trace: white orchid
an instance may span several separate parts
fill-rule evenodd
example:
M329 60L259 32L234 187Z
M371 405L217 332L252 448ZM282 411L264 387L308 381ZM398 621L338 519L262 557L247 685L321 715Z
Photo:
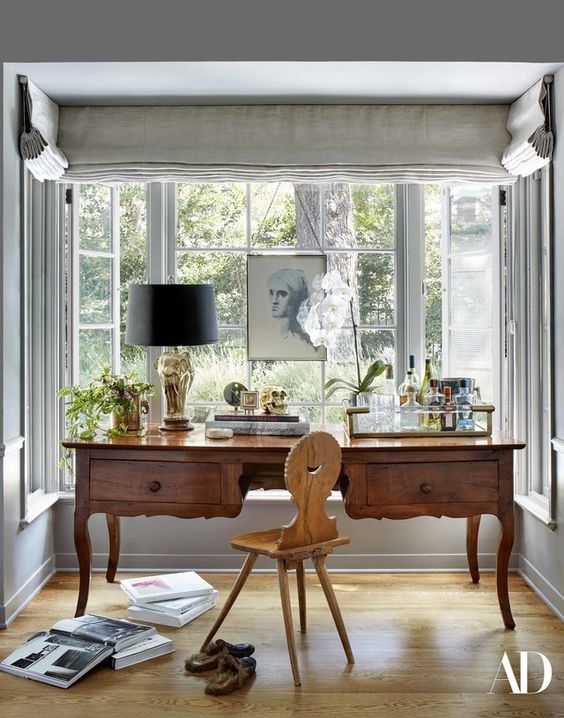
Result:
M304 330L309 336L313 346L317 347L322 345L330 349L334 348L350 308L354 339L354 348L358 381L356 385L348 381L337 378L331 379L325 385L328 399L337 390L352 390L355 394L371 390L374 380L386 369L386 363L379 360L370 365L364 377L361 378L358 352L356 326L352 309L353 294L351 288L342 278L338 270L332 270L324 274L317 274L312 281L312 292L309 298L301 304L297 314L298 321Z

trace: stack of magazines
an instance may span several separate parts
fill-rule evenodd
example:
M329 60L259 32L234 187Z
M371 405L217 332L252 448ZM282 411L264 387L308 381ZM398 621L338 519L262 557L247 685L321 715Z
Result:
M218 591L194 571L121 580L121 587L131 600L127 614L129 618L174 627L182 627L215 606Z
M234 434L267 435L280 435L301 436L310 432L310 423L304 416L287 414L279 415L258 413L254 414L246 414L240 411L236 412L211 413L205 423L205 428L230 428Z

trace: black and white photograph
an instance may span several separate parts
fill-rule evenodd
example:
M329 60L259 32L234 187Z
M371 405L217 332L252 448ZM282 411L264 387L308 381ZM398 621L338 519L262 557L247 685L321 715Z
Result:
M298 320L298 314L301 304L307 301L312 291L312 282L315 276L325 272L326 258L321 255L248 255L247 263L248 304L247 309L248 333L248 357L252 360L326 360L326 351L324 347L316 347L312 344L311 339Z

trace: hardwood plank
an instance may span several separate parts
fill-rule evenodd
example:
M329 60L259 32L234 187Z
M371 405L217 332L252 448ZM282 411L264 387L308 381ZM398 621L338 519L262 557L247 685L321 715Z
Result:
M204 695L206 677L185 674L184 659L198 649L215 620L233 584L234 574L201 574L221 591L217 607L181 629L161 627L157 630L175 640L177 652L119 671L100 668L66 691L0 673L0 715L5 718L39 715L43 718L104 718L112 714L138 718L202 716L240 716L283 718L291 716L391 716L447 718L455 716L493 718L552 717L564 716L564 626L516 574L509 574L509 589L517 630L505 631L500 621L494 573L483 573L479 584L474 584L466 573L398 574L330 574L355 657L355 666L347 666L318 578L307 563L305 581L308 604L308 633L302 635L296 622L295 639L303 686L294 689L275 574L252 574L217 636L233 642L250 641L256 645L257 676L242 689L222 698ZM56 620L73 615L78 585L77 574L58 574L7 629L0 633L0 654L3 658L32 633L50 627ZM550 687L540 695L512 695L501 682L493 694L489 693L504 650L517 668L516 651L540 651L550 659L554 674ZM125 617L128 600L117 584L107 584L103 573L93 575L88 611L119 617ZM297 613L297 591L292 581L290 587L293 610ZM118 572L117 578L132 577Z

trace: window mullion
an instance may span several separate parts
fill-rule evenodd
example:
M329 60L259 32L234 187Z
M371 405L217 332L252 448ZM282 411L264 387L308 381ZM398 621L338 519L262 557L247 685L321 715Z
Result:
M112 278L112 295L111 299L112 305L112 368L115 373L120 373L120 263L120 194L119 187L114 187L111 191L111 218Z
M70 238L68 250L68 262L71 273L71 280L68 284L68 301L69 313L67 319L67 345L69 354L68 365L70 374L69 383L74 384L79 384L79 366L80 348L79 343L80 335L79 330L80 302L79 291L79 224L80 202L80 184L72 186L71 193L72 200L69 205L70 221Z

